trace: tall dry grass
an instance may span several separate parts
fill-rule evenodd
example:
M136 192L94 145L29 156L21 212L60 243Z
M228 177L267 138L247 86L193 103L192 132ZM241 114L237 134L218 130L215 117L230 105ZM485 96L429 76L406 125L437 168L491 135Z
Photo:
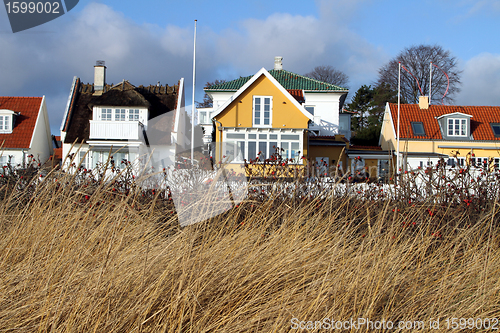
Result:
M132 187L128 193L117 192L113 185L99 185L92 189L75 184L75 178L68 175L51 175L42 184L17 190L11 183L8 192L4 184L0 206L0 332L292 332L292 321L313 321L358 319L427 322L440 318L440 331L446 331L445 318L500 318L500 263L498 217L498 206L493 202L484 210L470 211L449 206L436 206L431 202L410 203L385 200L370 201L348 197L332 197L295 200L247 200L231 210L208 221L180 229L168 198Z

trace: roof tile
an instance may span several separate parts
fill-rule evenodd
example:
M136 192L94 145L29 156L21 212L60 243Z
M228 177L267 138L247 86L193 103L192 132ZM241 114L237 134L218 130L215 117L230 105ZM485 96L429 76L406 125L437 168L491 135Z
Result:
M500 138L496 138L489 123L500 123L500 106L462 106L440 105L432 105L427 109L422 109L416 104L400 104L400 124L401 138L416 139L420 139L443 140L438 122L436 118L444 115L458 112L471 115L470 128L474 140L490 140L498 141ZM414 136L411 127L411 122L422 122L425 130L426 136ZM397 131L397 104L389 103L393 122Z
M347 91L348 89L331 84L323 82L307 77L284 70L277 70L273 69L268 72L286 89L291 90L320 91ZM210 91L236 91L240 88L254 76L241 77L235 80L225 82L217 85L213 85L206 88L203 90Z
M42 101L43 97L0 97L0 109L5 109L20 113L20 115L16 117L12 133L8 134L0 134L0 146L3 142L3 148L30 148L31 140Z

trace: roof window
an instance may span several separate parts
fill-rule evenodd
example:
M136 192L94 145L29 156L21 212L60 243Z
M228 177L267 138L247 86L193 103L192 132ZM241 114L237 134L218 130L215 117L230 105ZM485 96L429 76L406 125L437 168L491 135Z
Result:
M426 136L424 127L422 122L411 122L411 124L414 136Z

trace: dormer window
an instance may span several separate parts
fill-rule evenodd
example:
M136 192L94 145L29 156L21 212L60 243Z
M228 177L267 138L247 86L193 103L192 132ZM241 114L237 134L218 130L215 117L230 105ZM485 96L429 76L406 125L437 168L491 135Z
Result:
M460 137L464 137L467 136L467 119L461 118L448 118L447 123L448 124L447 128L447 132L448 136Z
M6 134L11 133L12 133L13 115L8 115L2 114L4 115L0 115L0 133Z
M146 114L145 110L138 109L116 108L99 108L95 114L99 118L96 120L105 121L140 121L141 123L145 123Z
M473 116L465 113L459 112L445 114L436 118L438 121L441 131L442 135L445 140L451 140L468 141L473 140L470 130L471 119Z

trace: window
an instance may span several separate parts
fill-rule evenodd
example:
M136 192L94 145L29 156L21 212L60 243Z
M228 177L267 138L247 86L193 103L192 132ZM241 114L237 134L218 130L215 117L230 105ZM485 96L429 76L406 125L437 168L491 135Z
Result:
M292 159L294 163L300 163L300 155L302 144L302 136L297 134L286 134L279 132L258 133L234 132L225 131L223 140L224 144L222 149L223 153L226 157L224 160L228 162L242 162L246 159L247 161L254 160L258 157L260 162L270 158L277 153L284 159ZM294 133L289 130L288 133ZM257 154L261 152L259 156Z
M121 109L101 108L100 111L100 120L103 121L141 121L141 110L137 109Z
M199 123L202 124L207 124L207 112L205 111L200 111L199 114Z
M101 120L104 121L111 121L112 119L112 109L101 109Z
M498 123L490 123L490 125L493 131L495 137L500 137L500 124Z
M467 126L466 128L467 121L466 119L450 118L448 120L448 136L467 136Z
M411 122L411 124L414 136L423 136L427 135L425 133L424 127L422 122Z
M129 110L129 121L139 121L140 110L136 109L133 109Z
M0 133L10 133L12 132L11 123L12 123L10 115L1 115L0 118Z
M315 107L313 106L305 106L306 112L307 110L310 114L311 112L311 115L315 115L314 114Z
M80 167L83 169L87 169L87 155L86 157L87 152L85 151L80 150L79 153L79 157Z
M126 110L124 109L115 109L115 121L125 121L126 119Z
M253 127L271 127L272 111L272 96L253 96Z

